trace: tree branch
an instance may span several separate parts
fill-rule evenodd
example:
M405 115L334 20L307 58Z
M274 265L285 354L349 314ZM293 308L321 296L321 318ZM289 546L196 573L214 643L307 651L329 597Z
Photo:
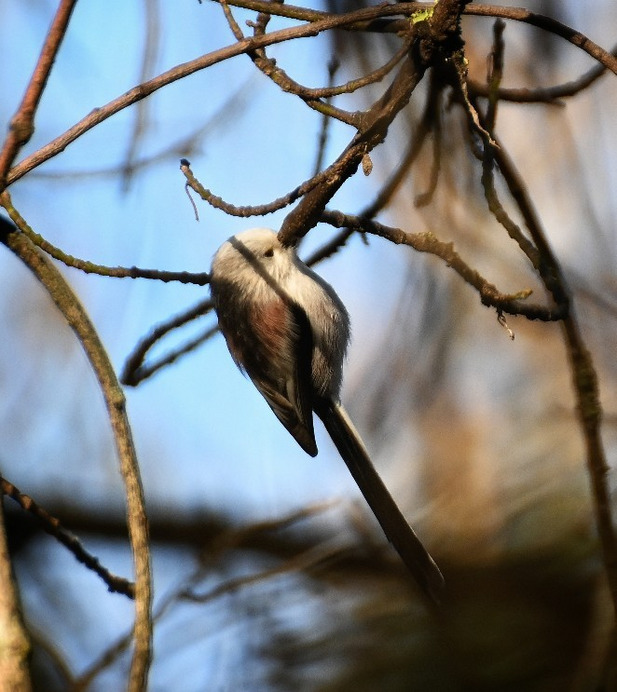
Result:
M0 155L0 192L4 189L6 182L6 175L20 148L29 141L34 131L34 117L58 51L66 33L71 16L77 0L61 0L51 26L45 40L32 76L21 103L10 124L9 132Z
M86 312L69 286L53 264L28 238L25 233L11 227L8 222L3 220L0 239L31 271L44 287L75 333L84 350L97 377L107 407L126 490L128 527L135 569L135 620L134 635L135 645L130 674L129 689L133 692L140 692L146 689L148 669L150 664L152 628L151 619L151 602L152 592L148 527L143 490L129 422L126 414L125 397L103 345ZM0 197L0 201L7 210L18 227L25 224L12 205L6 190Z
M101 565L100 561L86 550L76 536L64 528L59 520L50 514L29 496L23 493L14 485L0 475L0 495L4 494L12 499L24 510L36 518L47 533L54 537L70 551L79 562L97 574L106 584L111 592L121 593L133 599L135 595L134 584L126 579L115 575Z
M8 549L6 538L4 516L4 504L0 493L0 692L31 692L31 684L28 665L28 660L31 646L24 625L21 613L18 594L13 575L11 559Z

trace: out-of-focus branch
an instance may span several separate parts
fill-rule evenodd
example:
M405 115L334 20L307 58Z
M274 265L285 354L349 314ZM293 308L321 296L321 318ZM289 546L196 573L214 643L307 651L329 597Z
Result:
M617 543L610 490L607 481L608 465L601 434L602 408L600 401L598 375L590 352L587 347L576 315L571 303L570 291L559 263L552 250L526 188L516 168L504 149L500 147L494 154L496 162L515 202L522 214L530 234L539 250L542 270L540 274L547 288L565 308L565 315L563 319L563 332L574 385L579 423L583 434L586 450L586 461L592 489L594 513L613 606L614 622L606 665L607 689L613 689L617 684L617 667L615 656L617 652Z
M558 36L574 45L587 53L606 68L617 75L617 58L580 32L552 18L532 12L524 8L495 6L472 3L466 7L465 14L469 15L491 17L511 20L526 23Z
M44 287L75 333L84 350L97 377L107 407L126 491L129 534L135 569L135 615L134 638L135 645L130 673L129 688L130 692L140 692L146 689L148 671L150 666L152 629L151 614L152 589L147 518L143 490L131 430L126 412L125 397L103 345L87 314L68 284L50 260L34 245L20 228L24 223L13 207L6 190L0 197L0 201L7 210L18 229L12 228L8 222L3 222L0 237L1 242L13 252L30 270Z
M18 593L14 582L11 559L7 545L4 521L4 511L2 497L0 493L0 692L28 692L32 690L28 666L28 659L30 651L30 643L24 626L20 609Z
M198 522L193 533L200 549L208 542L207 550L202 551L206 557L181 584L159 599L153 617L154 622L159 623L173 606L184 600L204 602L213 600L229 592L285 572L305 570L312 568L329 558L349 553L336 537L330 540L326 549L323 541L310 539L291 546L282 538L283 548L282 553L275 549L272 553L266 549L270 556L278 557L284 563L272 570L243 578L227 580L200 599L190 597L197 595L194 590L205 576L211 576L211 564L215 562L220 569L223 553L239 548L262 551L254 545L264 538L272 549L280 540L284 530L325 511L331 507L333 503L322 503L277 519L259 522L240 528L234 528L217 525L218 531L215 536L204 535L204 526ZM131 643L131 632L127 632L110 645L80 676L72 689L76 692L85 691L99 674L115 662ZM174 531L173 542L177 545ZM301 534L306 538L306 530Z
M210 298L200 302L194 307L153 328L151 332L139 342L126 361L120 377L122 383L129 386L136 386L164 367L171 364L182 356L198 347L218 333L218 325L209 326L200 334L152 363L144 364L147 354L153 346L171 331L184 325L191 321L204 315L212 309L212 302Z
M493 179L493 162L496 164L523 219L533 245L533 253L526 253L550 294L563 311L563 334L573 379L579 422L585 443L587 467L592 487L594 513L613 607L613 626L605 670L606 689L614 689L617 685L617 665L615 661L617 650L617 534L615 529L610 492L606 477L609 469L601 435L602 407L600 401L598 376L572 304L571 293L559 261L554 253L524 181L503 145L492 146L486 141L483 168L483 182L490 209L509 232L512 222L498 199ZM495 75L489 74L489 83L493 82L493 94L500 82L503 52L500 27L496 27L494 53L501 56L495 65ZM494 123L494 107L489 104L488 118L482 124L492 130Z
M145 20L144 24L146 28L142 60L140 71L140 80L144 81L153 73L160 47L161 28L159 0L143 0L142 5L145 15ZM135 109L132 133L131 133L123 167L123 183L126 190L135 169L135 161L137 152L147 130L148 126L149 104L145 101L140 101Z
M9 132L0 155L0 192L5 186L7 173L21 147L29 141L34 131L34 117L58 51L66 33L71 16L77 0L61 0L45 40L37 63L21 103L11 121Z
M520 103L540 103L563 106L561 99L577 95L592 85L608 71L605 65L599 63L576 79L565 83L546 87L526 88L499 88L497 94L498 100ZM474 96L481 96L485 97L489 95L489 88L485 83L469 80L469 87ZM611 55L617 57L617 49L613 48Z

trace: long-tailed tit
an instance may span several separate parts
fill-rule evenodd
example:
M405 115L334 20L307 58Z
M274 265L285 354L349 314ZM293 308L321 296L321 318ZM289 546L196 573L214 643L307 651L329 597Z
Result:
M227 240L214 255L211 273L211 288L220 327L234 361L250 378L278 418L305 451L314 457L317 453L313 424L313 410L320 418L387 537L426 594L436 602L444 582L439 569L401 513L373 466L362 440L339 401L343 365L350 333L349 318L346 309L332 288L299 259L294 248L283 246L274 231L259 228L245 231Z

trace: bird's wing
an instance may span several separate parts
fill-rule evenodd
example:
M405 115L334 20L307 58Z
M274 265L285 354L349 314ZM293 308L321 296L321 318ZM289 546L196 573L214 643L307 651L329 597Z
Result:
M220 298L235 291L235 287L221 279L217 284L217 313L220 328L224 335L230 352L238 367L248 375L280 421L306 452L313 457L317 454L312 415L312 381L311 377L313 342L312 332L309 320L305 312L288 298L283 296L265 303L257 301L241 303Z
M289 309L285 306L287 318L283 338L278 340L278 351L271 354L270 368L259 368L260 377L254 376L247 365L246 371L277 417L306 453L312 456L317 454L313 423L312 400L312 364L313 338L309 320L304 311L299 306L292 304ZM269 338L267 334L261 334L260 343L268 343ZM269 320L262 317L259 321L259 325L269 325Z

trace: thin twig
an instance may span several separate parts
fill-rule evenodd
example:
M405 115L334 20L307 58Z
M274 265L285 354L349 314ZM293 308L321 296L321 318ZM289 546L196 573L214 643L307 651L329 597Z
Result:
M608 71L604 64L593 65L593 67L576 79L565 83L546 87L524 88L508 88L500 87L497 92L498 100L520 103L541 103L552 105L563 106L562 99L577 95L591 86ZM476 96L488 97L489 93L489 88L486 84L472 80L468 80L470 91ZM612 48L611 55L617 57L617 48Z
M389 88L370 108L362 113L362 125L352 140L336 161L323 172L327 174L323 182L313 188L286 217L279 232L279 238L284 245L295 245L320 219L329 201L349 177L355 173L363 159L375 147L383 142L390 126L400 111L405 107L428 67L442 61L445 57L462 51L462 41L460 31L460 13L468 0L441 0L436 6L430 23L423 22L408 29L414 32L420 27L423 33L401 65Z
M231 5L308 20L309 24L283 29L256 37L248 38L177 66L133 88L124 94L92 112L62 134L14 166L6 176L7 184L12 184L27 173L64 150L67 146L88 131L113 115L173 82L235 56L260 48L289 40L310 36L337 28L352 30L367 30L371 21L403 14L410 15L419 9L428 7L428 3L409 3L383 4L339 15L330 15L301 8L252 0L226 1ZM499 17L530 23L558 35L584 50L607 68L617 74L617 59L582 34L552 19L514 8L472 4L465 8L464 13L480 16ZM396 32L409 29L408 19L390 28ZM384 30L383 24L379 24L379 31Z
M250 585L263 582L274 577L295 572L304 572L334 558L339 557L349 550L349 546L342 545L339 539L336 539L329 544L316 546L273 567L256 573L227 580L206 592L199 593L189 588L182 590L178 596L179 600L188 601L194 603L205 604Z
M617 687L617 666L615 662L617 651L617 534L615 528L610 491L606 476L609 469L601 435L602 409L600 398L598 375L590 352L587 347L572 304L571 293L560 264L552 249L524 181L502 145L497 148L486 146L485 163L483 167L483 179L490 188L487 198L493 212L491 199L496 200L502 210L492 179L492 166L487 167L486 161L495 161L513 199L521 214L535 247L533 263L547 290L563 311L562 328L573 380L579 422L586 447L586 459L593 495L593 507L613 608L613 626L605 666L605 684L608 690ZM499 45L500 33L495 33L495 44Z
M129 371L125 370L122 374L122 382L127 385L132 386L136 386L156 373L163 368L172 364L184 355L194 350L217 334L219 330L217 325L207 327L201 334L187 341L164 356L146 365L141 365Z
M281 518L259 522L247 526L224 532L217 542L217 545L208 550L209 558L208 563L218 558L222 552L243 545L250 545L251 538L263 533L278 531L325 511L332 507L333 503L329 502L314 505L292 513ZM132 630L120 637L102 653L75 682L72 692L81 692L87 690L94 679L104 670L114 663L121 654L129 647L132 637ZM183 594L188 592L192 586L196 586L204 577L204 564L199 564L180 586L172 589L168 593L158 600L153 617L153 622L159 623L173 605L177 604L182 598ZM292 563L296 558L293 556L282 564ZM223 595L226 591L222 590L219 595Z
M606 479L608 466L601 435L602 408L600 401L598 379L591 355L586 345L571 303L570 291L559 262L553 252L523 181L514 164L502 147L495 154L495 160L513 198L522 214L530 234L540 254L541 262L539 273L548 289L558 303L564 306L563 330L572 371L579 418L587 449L587 463L594 495L594 508L599 535L617 624L617 535L615 531L610 493ZM617 628L614 635L617 644Z
M481 16L505 19L526 23L558 36L584 51L607 69L617 74L617 57L605 50L582 33L552 18L532 12L523 8L494 6L472 3L465 8L465 15Z
M265 204L237 206L224 200L203 186L195 176L190 167L190 162L186 159L181 159L180 168L186 179L187 186L195 191L202 199L215 208L225 212L229 215L243 218L266 215L282 209L296 201L322 181L327 174L322 172L307 180L285 195Z
M143 364L146 356L150 349L168 333L206 314L213 309L212 299L208 298L199 302L192 308L154 327L147 336L141 339L126 361L120 377L122 383L129 386L135 386L158 369L163 365L144 367ZM199 342L193 345L193 349L208 338L210 329L199 338ZM177 353L174 357L168 356L169 362L173 362L181 353ZM182 348L183 353L190 349Z
M317 152L313 172L313 176L318 175L323 166L330 128L332 120L326 114L322 114L322 118L317 145ZM327 66L328 74L328 87L333 87L335 76L340 67L340 62L336 56L332 56L329 61Z
M102 122L131 105L149 96L156 91L187 76L238 55L271 45L298 38L313 36L325 31L337 28L344 28L375 19L383 15L401 14L396 8L380 5L338 15L322 15L319 20L304 25L287 28L256 37L248 38L204 55L170 69L154 78L140 84L103 106L94 110L62 134L14 166L7 174L7 184L12 184L30 171L61 152L71 143ZM406 3L410 10L419 6L413 3Z
M50 514L29 496L23 493L13 484L0 475L0 495L4 494L12 499L25 511L36 517L45 531L54 537L70 551L78 561L94 572L105 582L110 592L120 593L133 599L135 595L135 587L131 581L113 574L102 565L99 560L85 549L77 537L62 526L60 520Z
M506 19L526 23L561 37L584 51L617 75L617 57L603 49L582 33L552 18L532 12L523 8L474 3L465 6L462 12L466 15ZM274 4L267 0L211 0L215 2L223 1L232 6L268 13L274 15L316 23L331 15L321 11L285 4ZM371 22L372 18L363 17L345 27L350 30L361 31L377 31L381 33L398 33L408 25L408 19ZM407 17L420 10L432 9L434 5L430 2L401 2L392 7L386 5L385 11L378 16L384 18L399 14Z
M208 273L175 272L169 271L147 269L136 267L112 267L98 264L72 256L52 244L35 231L22 218L21 229L35 245L55 259L70 267L75 268L85 273L116 278L144 278L168 282L178 282L186 284L205 285L209 283L210 278Z
M144 81L153 73L160 47L161 29L159 0L144 0L143 6L146 19L145 23L146 31L140 73L140 81ZM128 190L129 184L135 169L135 159L141 143L146 133L148 125L149 103L144 100L139 102L135 110L132 128L132 132L129 136L129 140L122 171L124 189Z
M509 314L526 316L530 320L553 321L564 319L564 309L559 305L554 309L526 302L531 293L531 289L526 289L510 294L503 293L467 264L454 249L453 243L440 241L431 232L417 233L409 233L397 228L387 226L376 221L336 211L325 211L320 220L335 227L359 230L384 238L394 243L407 245L419 252L425 252L439 257L463 279L477 291L483 304Z
M49 77L55 59L67 30L70 19L77 0L61 0L49 30L43 44L42 50L23 98L17 110L10 123L9 132L0 155L0 191L4 188L6 175L21 147L29 141L34 131L34 122L36 111Z

